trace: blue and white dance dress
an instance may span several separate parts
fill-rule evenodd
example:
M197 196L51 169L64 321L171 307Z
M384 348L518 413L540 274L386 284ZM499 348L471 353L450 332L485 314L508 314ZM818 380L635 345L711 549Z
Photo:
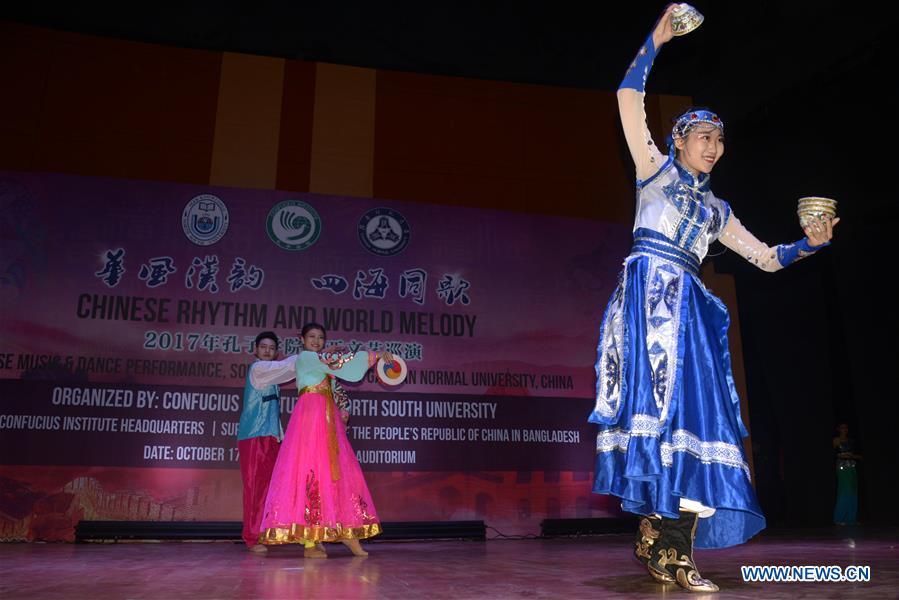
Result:
M602 320L596 367L596 404L589 421L599 424L593 492L620 496L624 511L677 518L680 509L699 513L695 542L697 548L720 548L742 543L764 528L765 520L750 481L750 470L741 441L746 435L732 373L727 332L730 320L725 305L702 284L698 271L711 243L716 239L765 271L774 271L816 251L806 240L771 248L758 240L741 225L726 202L711 193L708 174L693 175L670 154L662 155L653 142L645 122L643 87L656 52L650 35L618 91L621 120L637 173L637 201L633 248L625 260L619 282Z

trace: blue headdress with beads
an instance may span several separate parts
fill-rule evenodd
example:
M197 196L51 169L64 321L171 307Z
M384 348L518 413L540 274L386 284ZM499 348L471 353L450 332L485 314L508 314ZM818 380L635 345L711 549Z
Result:
M708 124L717 127L724 134L724 124L717 114L711 111L703 109L689 111L681 115L676 121L671 134L667 139L670 155L674 157L675 151L673 141L674 137L686 137L692 128L700 124Z

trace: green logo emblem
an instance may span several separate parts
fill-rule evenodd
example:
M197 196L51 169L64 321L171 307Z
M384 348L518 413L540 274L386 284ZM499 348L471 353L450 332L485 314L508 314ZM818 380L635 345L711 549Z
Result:
M269 213L266 222L266 229L269 237L280 248L291 251L302 251L313 245L318 239L322 230L321 220L318 214L312 206L300 200L286 200L274 206Z

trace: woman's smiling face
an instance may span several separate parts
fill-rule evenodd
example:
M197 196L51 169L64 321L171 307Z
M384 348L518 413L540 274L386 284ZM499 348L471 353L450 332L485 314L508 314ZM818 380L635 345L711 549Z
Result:
M679 137L674 139L678 161L695 175L702 173L710 173L718 161L724 155L724 136L721 129L713 125L700 124L690 130L686 137Z

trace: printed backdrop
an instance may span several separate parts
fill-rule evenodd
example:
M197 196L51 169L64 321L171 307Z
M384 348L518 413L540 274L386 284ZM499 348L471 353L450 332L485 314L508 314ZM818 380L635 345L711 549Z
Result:
M42 174L0 173L0 537L7 539L69 539L79 519L154 520L239 520L241 508L236 432L252 341L258 332L271 329L281 337L284 356L299 351L298 329L311 320L326 326L329 341L363 349L387 349L407 360L410 375L404 385L389 389L372 378L347 386L353 402L349 433L384 521L481 519L505 534L535 533L542 518L601 516L615 510L612 500L589 494L595 431L586 421L592 402L597 327L631 237L627 228L591 221L360 198ZM280 402L285 425L296 401L296 388L284 385Z

